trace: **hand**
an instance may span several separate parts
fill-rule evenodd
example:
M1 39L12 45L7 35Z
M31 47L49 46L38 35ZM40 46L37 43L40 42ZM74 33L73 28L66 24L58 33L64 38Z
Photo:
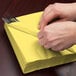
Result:
M38 33L39 43L44 47L47 49L51 48L52 50L57 51L63 50L70 47L74 44L76 44L76 22L68 21L64 21L66 22L56 22L44 27L45 28Z
M51 4L46 8L45 9L41 18L39 25L39 29L43 29L45 25L46 26L48 23L49 22L58 17L59 18L61 18L57 21L64 21L69 20L67 21L76 20L76 3L54 3L56 4Z

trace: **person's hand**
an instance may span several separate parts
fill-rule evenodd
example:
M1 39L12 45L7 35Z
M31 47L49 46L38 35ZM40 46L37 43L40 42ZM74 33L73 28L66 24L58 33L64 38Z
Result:
M50 22L54 19L58 17L59 18L61 18L57 21L64 21L69 20L67 21L76 20L76 3L54 3L56 4L51 4L46 8L45 9L42 15L39 25L39 29L43 29L45 25L46 26L48 23L49 22Z
M44 27L45 28L38 33L39 43L44 47L47 49L51 48L52 50L57 51L63 50L70 47L74 44L76 44L76 22L68 21L64 21L66 22L56 22Z

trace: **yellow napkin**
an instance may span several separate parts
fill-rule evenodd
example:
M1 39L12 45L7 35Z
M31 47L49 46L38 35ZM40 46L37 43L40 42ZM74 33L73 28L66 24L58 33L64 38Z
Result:
M5 24L5 30L7 34L13 48L16 56L23 72L23 73L27 73L31 72L45 68L52 67L58 65L67 63L71 62L76 61L76 45L75 45L72 47L68 49L66 49L63 51L59 52L55 52L51 50L48 50L39 45L38 41L37 34L39 30L36 28L38 28L38 24L41 16L42 14L42 12L37 12L39 13L35 13L31 14L18 17L17 16L18 22L8 23L10 24L6 23Z

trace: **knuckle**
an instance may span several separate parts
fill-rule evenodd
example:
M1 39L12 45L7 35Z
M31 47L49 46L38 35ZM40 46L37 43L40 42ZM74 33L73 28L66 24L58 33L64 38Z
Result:
M53 7L53 11L56 16L57 16L62 12L58 11L60 10L59 7L59 3L54 3Z
M54 3L55 6L59 5L59 3L55 2L57 3Z
M52 5L50 3L44 10L45 12L48 11L48 8L51 8Z
M57 9L56 8L58 5L58 3L54 3L53 5L53 9Z

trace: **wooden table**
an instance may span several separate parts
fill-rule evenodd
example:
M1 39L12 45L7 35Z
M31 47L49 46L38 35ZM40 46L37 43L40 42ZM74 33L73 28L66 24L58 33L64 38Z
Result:
M72 63L71 63L64 65L59 66L50 68L37 71L27 74L23 74L18 63L15 55L9 41L4 29L3 24L4 24L2 20L1 19L3 15L8 8L11 4L11 2L14 0L0 0L0 10L1 8L0 13L0 76L76 76L76 70L75 72L76 68L76 62ZM19 2L18 3L14 10L14 13L13 11L12 16L18 16L34 12L43 10L48 4L56 2L75 2L75 0L65 0L67 1L63 0L23 0L19 1L21 0L15 0Z

